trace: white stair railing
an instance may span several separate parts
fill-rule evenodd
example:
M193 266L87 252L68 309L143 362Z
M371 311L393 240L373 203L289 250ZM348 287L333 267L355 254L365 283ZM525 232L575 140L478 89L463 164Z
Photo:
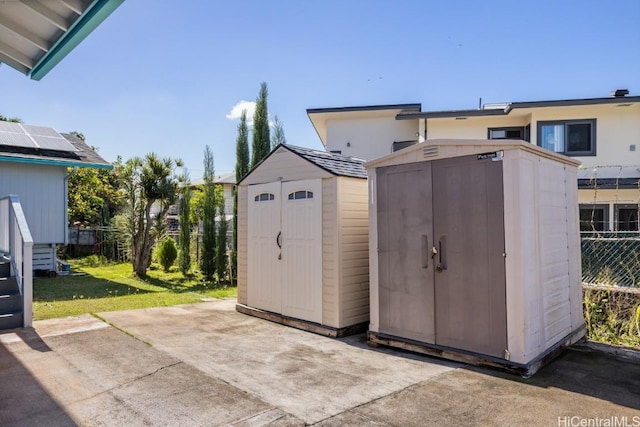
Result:
M11 260L11 270L16 279L23 298L23 327L32 327L33 274L32 269L32 254L33 240L21 205L18 196L10 195L0 198L0 252L9 255Z

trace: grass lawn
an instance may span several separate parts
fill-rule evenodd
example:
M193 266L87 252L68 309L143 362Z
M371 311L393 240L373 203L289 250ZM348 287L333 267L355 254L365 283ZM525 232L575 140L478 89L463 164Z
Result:
M71 273L87 273L83 276L62 276L55 278L34 278L34 297L33 308L35 320L62 317L80 314L174 305L199 302L209 298L236 297L236 287L217 287L203 281L197 276L184 278L178 271L166 273L160 270L149 270L146 278L138 278L133 275L131 263L118 263L98 265L81 260L71 261Z

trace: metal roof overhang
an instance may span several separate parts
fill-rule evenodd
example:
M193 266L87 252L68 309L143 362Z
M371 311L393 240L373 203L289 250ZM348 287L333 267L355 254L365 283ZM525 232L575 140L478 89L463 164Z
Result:
M75 167L79 167L99 169L114 169L113 165L109 164L95 163L84 162L77 160L71 160L55 158L41 158L21 156L14 156L0 155L0 162L24 163L54 166Z
M0 62L8 65L35 80L40 80L107 18L124 0L23 0L19 1L0 1Z

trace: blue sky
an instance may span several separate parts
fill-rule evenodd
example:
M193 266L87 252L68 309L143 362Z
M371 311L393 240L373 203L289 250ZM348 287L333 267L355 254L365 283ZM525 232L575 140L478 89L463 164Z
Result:
M309 108L420 102L423 110L476 108L480 96L484 102L523 101L600 97L617 88L628 88L632 95L640 95L640 0L600 1L411 1L407 0L239 1L188 0L184 1L128 0L40 82L32 81L6 65L0 66L0 114L19 117L26 123L53 127L62 132L80 130L108 161L155 152L161 156L181 157L194 179L202 175L202 154L206 144L212 147L217 172L231 171L235 164L235 142L238 120L227 117L239 101L255 101L262 80L269 85L268 109L271 117L277 114L283 123L288 143L320 149L321 144L305 112Z

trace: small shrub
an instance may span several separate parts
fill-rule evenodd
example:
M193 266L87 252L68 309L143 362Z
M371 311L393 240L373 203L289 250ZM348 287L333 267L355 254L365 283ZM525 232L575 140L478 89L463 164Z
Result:
M176 260L178 253L177 248L174 241L171 237L166 237L159 243L156 255L158 261L163 268L165 272L168 272L170 268Z

